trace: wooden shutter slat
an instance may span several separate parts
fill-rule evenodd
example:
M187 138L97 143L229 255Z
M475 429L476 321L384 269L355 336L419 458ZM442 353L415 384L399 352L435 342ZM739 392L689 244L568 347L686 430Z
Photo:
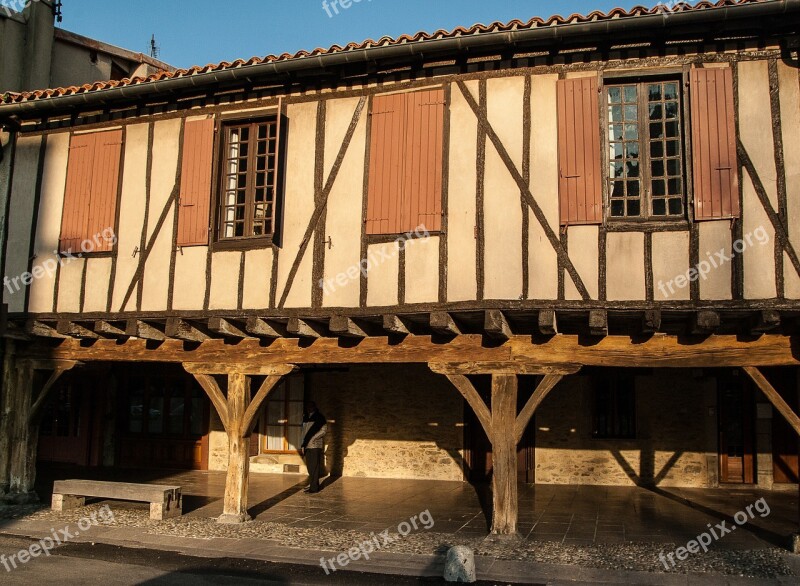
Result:
M184 131L179 209L177 246L192 246L208 244L213 155L214 118L207 119L186 121Z
M597 78L575 78L557 81L557 94L560 218L562 224L590 224L602 222L602 186L599 112L597 99L598 93Z
M738 217L740 212L738 193L738 174L735 135L735 127L732 72L729 68L692 69L690 80L690 91L692 122L693 179L695 210L695 219L699 220Z
M122 130L105 132L95 134L95 161L92 178L91 205L87 218L85 234L85 239L94 239L95 235L107 233L108 229L115 230L115 221L117 193L122 147ZM107 252L113 250L113 243L111 239L105 238L95 240L96 246L94 250L98 252Z
M81 242L85 239L85 228L91 203L92 168L95 146L95 138L93 134L75 135L71 138L69 153L66 186L65 191L59 247L60 251L79 251Z
M405 102L404 95L392 95L388 96L376 96L373 101L368 197L367 226L367 234L379 234L392 233L400 224L400 205L402 197L402 176L403 130L405 126Z

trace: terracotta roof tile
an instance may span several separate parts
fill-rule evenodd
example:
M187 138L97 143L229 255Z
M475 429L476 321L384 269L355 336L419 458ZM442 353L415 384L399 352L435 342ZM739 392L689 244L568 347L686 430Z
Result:
M768 0L719 0L715 2L704 0L695 5L681 2L669 8L662 4L649 8L638 5L630 10L615 8L608 12L594 11L587 15L573 14L565 18L557 14L547 19L536 17L524 22L517 19L505 23L495 22L488 25L476 24L468 28L458 27L450 31L440 29L433 33L419 32L413 35L404 34L397 38L385 36L377 40L368 39L361 43L352 42L344 46L334 45L328 48L317 48L311 51L302 50L294 54L285 53L277 56L253 57L248 60L238 59L232 62L227 61L182 69L177 69L173 72L161 71L146 77L138 77L116 81L100 81L78 87L74 86L18 93L8 92L0 97L0 103L15 103L78 94L112 88L152 82L266 63L279 62L336 53L435 40L497 32L504 32L600 21L622 18L632 18L666 12L698 11L737 5L763 2Z

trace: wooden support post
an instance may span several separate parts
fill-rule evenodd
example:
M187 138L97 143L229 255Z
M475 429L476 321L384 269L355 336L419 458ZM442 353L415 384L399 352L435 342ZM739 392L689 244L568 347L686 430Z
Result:
M517 454L517 442L515 429L517 414L517 399L518 381L516 375L492 375L492 429L493 483L493 500L492 533L496 535L515 535L518 516Z
M608 316L606 311L602 310L591 310L589 314L589 331L592 336L603 337L608 336Z
M66 336L79 338L94 339L98 339L100 336L90 329L78 323L67 320L58 320L56 329L58 333Z
M368 333L351 319L344 316L332 316L329 322L329 328L332 333L338 336L341 336L362 339L368 337Z
M404 319L396 315L388 314L383 316L383 329L390 334L401 335L405 336L410 334L411 332L407 323Z
M285 375L294 370L294 365L275 365L269 369L259 368L248 370L246 366L231 364L184 363L185 370L192 374L207 394L218 413L228 438L228 466L223 505L223 513L218 519L218 523L233 524L241 523L250 519L247 509L249 474L249 449L250 437L259 409L270 393ZM267 374L267 378L252 399L250 393L251 375ZM213 374L227 374L227 397L223 392Z
M539 312L538 321L538 326L541 333L545 335L556 335L558 332L556 311L552 310L543 310Z
M256 337L272 339L277 339L286 336L287 332L286 328L283 324L273 323L263 319L255 317L250 317L247 321L245 329L248 334Z
M174 338L190 342L203 342L209 338L208 334L198 327L187 321L180 318L171 317L167 319L165 330L165 335L170 338Z
M316 339L324 337L326 332L324 327L314 322L297 318L290 318L287 326L287 330L289 334L303 338L307 338Z
M226 338L237 339L243 339L249 337L249 335L239 327L230 321L223 318L215 317L208 320L208 327L209 331Z
M449 313L445 312L432 312L430 315L430 327L437 333L449 336L457 336L461 334L461 330Z
M0 498L9 490L9 479L11 446L12 420L14 413L13 408L15 369L15 359L16 345L13 341L6 339L3 353L2 386L0 398L0 441Z
M657 332L661 329L662 319L662 315L660 310L646 310L644 314L642 322L642 333L647 334L652 334Z
M785 419L796 433L800 436L800 418L786 402L780 394L756 367L743 367L744 371L776 409ZM797 532L791 536L790 550L796 554L800 554L800 526ZM800 515L797 522L800 525ZM798 489L800 492L800 485Z
M719 328L721 323L720 316L717 312L711 311L699 311L692 314L690 320L690 332L694 335L707 335L712 334Z
M513 333L503 312L498 310L489 310L485 312L484 321L484 329L487 335L496 339L505 341L512 337Z
M241 433L240 427L244 420L245 413L250 403L249 382L248 378L242 374L229 374L228 379L228 394L227 398L228 412L228 438L229 454L222 516L217 520L221 523L240 523L250 520L247 510L247 499L249 476L249 434L245 438Z
M10 458L8 468L8 494L4 499L19 504L39 501L33 489L36 475L36 459L38 447L39 427L42 410L50 391L61 375L76 365L76 361L41 361L17 360L15 365L14 384L6 390L11 395L10 450ZM34 397L35 374L37 370L53 370L49 378L40 391L38 396Z
M127 337L127 334L125 330L125 326L119 327L113 323L107 321L99 320L94 323L94 331L98 334L105 337L120 338Z
M153 325L137 319L128 319L126 325L126 333L128 336L148 340L159 341L163 341L168 338L162 330Z

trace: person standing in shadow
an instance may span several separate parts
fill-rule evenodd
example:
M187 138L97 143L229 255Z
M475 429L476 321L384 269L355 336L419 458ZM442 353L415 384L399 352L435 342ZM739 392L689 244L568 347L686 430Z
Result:
M305 403L305 411L302 428L303 439L300 451L305 460L309 476L309 486L303 490L311 495L320 491L319 480L323 462L324 440L327 430L327 420L318 410L316 405L312 400Z

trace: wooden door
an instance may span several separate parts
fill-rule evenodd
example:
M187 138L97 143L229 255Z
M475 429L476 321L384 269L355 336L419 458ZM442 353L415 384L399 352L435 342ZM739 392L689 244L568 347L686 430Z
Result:
M65 375L64 380L57 383L44 407L39 432L38 459L47 462L67 463L82 466L88 465L90 441L91 395L79 383L75 377Z
M493 467L492 450L491 443L470 406L464 401L465 437L465 475L470 482L483 482L490 481ZM524 483L535 483L535 415L531 420L517 448L517 459L518 467L517 471L518 481ZM521 380L518 393L518 413L531 395L540 377L530 377L530 383ZM473 381L477 390L487 405L490 405L491 387L490 377L476 377Z
M754 404L752 388L745 381L743 375L736 376L733 372L719 375L719 392L718 396L720 483L751 484L755 479L753 450L754 442Z

